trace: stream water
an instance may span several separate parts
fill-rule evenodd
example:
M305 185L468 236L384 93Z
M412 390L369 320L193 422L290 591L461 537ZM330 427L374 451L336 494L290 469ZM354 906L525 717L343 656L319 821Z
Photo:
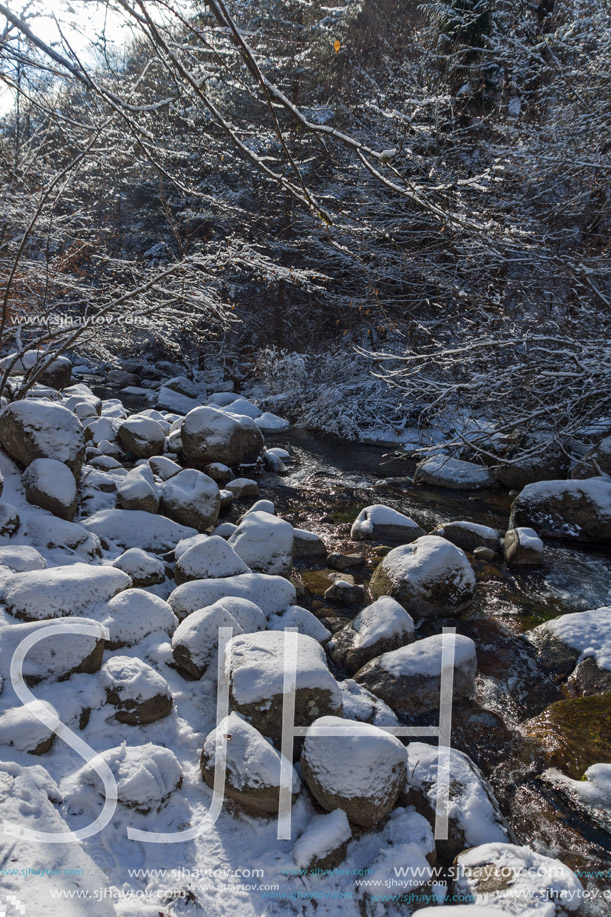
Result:
M608 813L584 808L549 781L549 766L556 765L577 779L590 764L611 760L608 704L599 705L600 698L583 698L564 720L558 718L544 744L534 738L528 722L567 696L541 672L526 634L531 628L558 615L611 604L611 557L608 551L576 548L561 544L547 544L542 569L531 572L513 572L500 559L486 563L470 556L478 581L478 596L471 608L458 619L436 619L420 626L418 637L440 632L443 626L453 625L476 642L478 657L478 692L475 704L458 705L454 713L453 744L472 756L490 782L518 841L560 858L579 873L585 885L593 881L587 874L609 868L611 861L611 834ZM356 582L366 586L375 563L373 546L350 540L350 525L364 506L382 502L415 519L426 531L452 520L466 520L506 530L511 499L504 490L471 493L416 486L411 481L416 462L394 455L390 448L353 443L296 429L266 440L289 450L294 460L283 477L265 473L260 482L262 496L274 499L278 512L296 526L320 533L331 551L365 554L365 565L348 570ZM359 608L329 608L322 595L337 574L322 562L298 564L299 601L315 613L332 631L345 624ZM585 904L583 914L605 915L608 902Z

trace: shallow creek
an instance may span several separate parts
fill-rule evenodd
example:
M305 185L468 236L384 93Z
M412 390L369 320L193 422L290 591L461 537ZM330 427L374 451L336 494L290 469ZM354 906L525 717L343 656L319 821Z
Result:
M543 675L525 633L531 628L558 615L611 604L611 553L547 544L543 569L525 574L509 570L501 560L486 563L470 556L478 581L478 596L472 607L458 619L438 618L419 627L418 638L452 625L475 641L478 654L478 703L455 706L452 743L472 756L490 781L519 843L529 844L558 857L578 871L584 884L590 884L589 872L608 869L611 861L611 827L608 813L584 808L545 776L552 766L578 780L589 765L611 759L609 694L583 698L566 705L567 692ZM416 486L410 481L416 462L398 457L383 447L357 444L296 429L267 439L268 444L286 447L294 458L283 478L266 473L260 480L261 496L273 499L280 514L296 526L318 532L332 551L365 555L365 564L348 570L355 582L366 585L376 562L373 545L350 541L350 526L360 510L368 504L385 503L414 518L427 532L440 523L463 519L503 530L507 527L511 499L505 490L471 493ZM322 595L338 574L324 564L298 563L299 602L315 613L334 632L360 609L327 606ZM604 914L609 902L585 906L584 914ZM543 717L544 742L529 721ZM550 704L565 701L550 712Z

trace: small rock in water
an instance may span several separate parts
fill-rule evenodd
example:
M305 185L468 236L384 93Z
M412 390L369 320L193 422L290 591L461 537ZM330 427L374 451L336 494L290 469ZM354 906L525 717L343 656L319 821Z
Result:
M498 552L490 548L481 546L474 549L473 553L475 557L481 560L486 561L492 561L498 556Z
M362 585L353 584L348 582L344 579L338 579L325 591L324 595L325 601L340 605L349 605L362 603L364 601L365 591Z
M445 455L437 455L426 459L417 466L414 476L414 483L448 488L454 490L471 491L496 487L497 483L493 472L484 466L449 457Z
M341 571L356 566L362 566L366 560L361 554L349 554L333 553L328 556L328 566L334 569Z
M409 517L405 516L394 509L380 504L367 506L360 512L351 529L351 538L358 540L383 540L401 544L407 544L425 534L423 529Z
M301 529L295 527L294 532L294 555L295 559L324 559L327 555L327 548L320 536L315 533Z
M439 535L463 550L473 553L479 547L487 547L495 553L499 553L500 545L499 533L493 528L465 521L454 521L438 526L430 535Z
M543 564L543 543L534 530L526 527L518 527L507 531L503 544L503 553L506 562L513 566L538 567Z
M259 492L259 487L256 481L246 478L235 478L227 483L226 487L233 495L236 500L252 496L258 496Z

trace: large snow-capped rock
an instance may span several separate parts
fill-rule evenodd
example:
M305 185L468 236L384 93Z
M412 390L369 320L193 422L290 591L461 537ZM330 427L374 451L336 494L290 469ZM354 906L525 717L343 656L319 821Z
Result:
M331 869L338 866L344 860L348 844L352 837L352 833L348 819L343 810L338 809L326 814L314 816L293 846L293 858L297 866L301 869L309 871Z
M543 562L543 543L534 530L526 527L519 527L514 529L510 529L506 532L503 543L503 553L506 562L512 566L531 567L541 566Z
M162 675L141 659L125 656L113 656L105 662L100 671L100 682L106 693L106 701L116 709L115 720L132 725L146 725L168 716L171 712L173 703L170 687Z
M255 727L234 711L221 721L205 740L200 761L203 780L213 789L217 755L217 744L224 742L226 749L226 765L224 791L227 798L235 802L249 814L267 817L277 817L278 813L282 757L269 741L265 739ZM290 769L292 804L296 800L302 782L291 764Z
M73 474L66 464L55 459L40 458L34 460L23 473L22 480L28 502L47 510L60 518L72 521L77 507L77 491L76 482Z
M120 804L142 813L160 810L173 792L181 786L182 776L179 761L171 750L151 743L135 747L123 745L102 752L100 757L110 767L117 785L117 799ZM104 789L100 779L91 764L87 764L65 781L63 809L69 814L82 807L82 799L86 798L101 806L104 800Z
M247 416L253 419L260 417L262 413L261 409L244 397L238 396L228 405L224 406L223 409L232 414Z
M497 907L504 913L519 915L523 917L562 917L569 913L579 912L584 902L582 885L571 869L558 860L540 854L527 847L501 842L484 844L462 852L457 858L453 893L487 909Z
M121 480L117 490L118 501L121 507L126 510L139 510L151 513L158 513L160 502L160 491L154 479L152 471L149 466L137 466L130 470Z
M47 679L62 679L73 673L93 673L98 671L102 663L104 647L104 640L97 621L91 618L63 618L17 624L0 624L0 675L3 681L10 681L10 663L13 655L19 644L27 637L44 630L46 635L29 649L23 664L24 681L31 686ZM91 634L78 633L79 629L82 624L95 627L95 633ZM53 633L54 627L61 628L62 632ZM69 632L63 632L67 627Z
M285 634L281 632L266 631L234 637L227 645L225 655L225 669L229 682L231 707L244 716L265 736L269 738L280 748L281 738L282 710L284 699L284 671L291 661L285 654ZM324 651L316 640L297 633L295 712L295 725L308 726L318 717L327 714L342 714L342 701L339 686L328 669Z
M414 623L412 618L398 602L385 595L363 610L347 625L335 634L328 647L329 655L348 675L352 675L366 663L376 657L410 643L414 641Z
M611 479L600 477L583 480L551 480L528 484L517 496L512 506L509 527L514 528L521 526L533 527L540 536L580 542L607 544L611 543Z
M196 408L188 413L183 422L181 430L182 449L186 459L196 467L202 467L212 462L220 462L231 467L246 463L254 462L263 449L263 436L253 419L244 415L230 414L220 408L206 406Z
M118 438L127 452L140 458L148 458L162 453L164 448L165 436L164 428L158 421L143 414L134 414L120 424L117 431Z
M283 630L287 628L296 628L301 633L313 638L323 644L327 642L331 636L331 633L316 616L306 609L296 605L292 605L279 614L271 616L269 620L269 626L270 630Z
M4 710L0 715L0 745L13 748L18 751L38 756L46 754L51 748L55 739L55 732L37 717L34 711L35 702L30 702L22 705L18 700L18 705ZM57 718L59 713L48 701L41 701L47 714Z
M6 608L13 616L26 620L39 620L84 614L97 603L104 602L131 585L131 579L122 571L110 566L92 566L80 563L70 565L16 574L7 582L5 597Z
M571 685L581 694L592 694L611 690L611 606L588 611L566 614L540 625L527 633L527 637L536 647L541 667L557 681L571 676Z
M371 580L370 589L374 599L388 594L408 609L415 618L425 618L458 612L470 604L474 596L476 583L475 576L466 556L462 550L444 539L432 535L419 538L410 544L397 547L388 553L377 567Z
M475 695L475 678L477 666L476 650L473 640L463 635L442 635L429 637L383 655L369 662L355 674L354 679L384 701L398 714L414 716L439 708L442 659L442 649L445 641L454 641L453 699L470 698Z
M375 725L379 727L394 727L399 726L399 721L396 715L387 704L352 679L346 679L339 683L343 702L343 714L345 718Z
M0 566L9 570L14 573L18 573L45 569L47 565L47 561L35 548L25 545L9 545L0 547Z
M25 535L38 547L50 550L60 549L65 553L93 560L101 555L101 545L100 540L95 533L88 531L83 525L53 517L40 514L27 519L22 529L21 534Z
M144 511L113 509L101 510L82 520L82 524L88 531L96 534L105 545L113 545L125 549L136 547L156 553L164 553L173 549L180 540L197 534L196 529L178 523L162 515L155 515Z
M448 803L448 838L437 840L439 852L449 861L466 848L493 842L506 842L512 839L506 822L502 815L492 790L479 769L467 755L454 748L448 750L450 789ZM438 786L440 762L440 753L438 746L412 741L407 747L407 802L413 802L418 809L417 797L421 796L432 810L436 810L438 803Z
M85 445L82 425L77 417L64 406L27 399L7 405L0 413L0 443L7 453L22 466L27 468L35 459L44 458L55 459L67 465L76 477L79 473L83 462Z
M380 504L376 504L364 508L358 515L351 528L351 538L358 540L373 540L383 543L390 542L394 543L407 544L424 535L424 531L416 522L392 508Z
M185 415L192 410L200 405L199 399L186 395L167 386L161 386L156 403L159 409L173 412L181 415Z
M228 577L250 572L248 566L244 561L223 538L217 535L212 535L202 541L195 543L186 550L181 552L176 562L175 575L175 583L179 585L193 580Z
M171 636L178 624L178 620L167 602L158 596L139 588L130 588L120 593L102 605L96 607L95 616L109 629L109 645L114 648L134 645L151 633L160 632Z
M407 766L405 748L399 740L375 726L330 715L319 717L309 728L301 752L301 766L304 779L317 802L328 812L341 808L352 823L366 827L373 827L393 808L406 779ZM338 734L330 735L324 733L324 728L331 728Z
M162 489L162 510L167 516L184 525L191 526L200 532L215 524L218 517L221 502L218 486L214 480L202 472L195 469L185 469L164 482Z
M414 483L423 484L452 489L470 491L495 487L497 483L492 471L484 466L443 455L434 455L419 463L414 474Z
M117 917L112 898L99 896L99 890L107 888L108 878L86 852L82 844L74 843L45 844L24 838L5 836L6 854L6 866L2 880L2 903L6 914L25 917L51 913L54 896L61 903L61 917L83 917L83 895L90 895L95 902L95 917ZM51 834L66 833L69 828L56 807L63 797L57 785L46 769L40 766L24 767L14 762L2 761L0 765L0 818L1 822ZM24 878L23 863L33 871L29 877Z
M253 571L288 576L292 566L294 537L293 528L289 523L268 512L254 512L246 514L236 530L230 537L228 541L234 550Z
M170 594L168 601L177 617L181 620L196 610L213 604L220 599L233 596L250 600L260 607L267 618L284 610L296 602L296 593L294 585L283 577L272 575L252 573L229 577L194 581L185 583L179 586Z
M146 587L158 584L165 580L165 564L160 558L139 548L130 548L113 561L113 565L130 576L135 587Z
M222 599L208 607L199 609L188 616L178 626L172 638L172 648L175 664L181 673L192 679L199 679L210 669L209 675L214 678L218 672L219 628L231 628L234 637L245 631L233 615Z

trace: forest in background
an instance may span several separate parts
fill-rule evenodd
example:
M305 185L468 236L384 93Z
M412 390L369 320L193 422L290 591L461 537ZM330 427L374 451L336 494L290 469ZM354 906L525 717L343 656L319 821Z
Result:
M16 100L0 121L0 279L2 348L15 354L39 346L54 354L75 349L112 364L139 353L223 364L231 373L256 381L260 395L297 421L357 438L368 430L433 424L448 416L465 418L482 431L470 449L491 451L491 435L546 433L577 441L611 413L609 209L611 36L605 0L454 0L448 3L389 0L265 0L184 4L161 0L118 0L107 5L129 21L132 39L120 54L99 34L95 54L84 59L67 40L49 44L35 8L0 2L0 78ZM127 313L146 319L146 328L85 320ZM458 447L466 434L457 425L448 435ZM8 367L0 384L7 395Z

